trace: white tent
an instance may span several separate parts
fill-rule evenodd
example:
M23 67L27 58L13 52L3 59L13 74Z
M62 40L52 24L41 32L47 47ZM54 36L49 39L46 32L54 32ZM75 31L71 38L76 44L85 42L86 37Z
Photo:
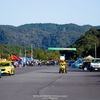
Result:
M89 56L85 57L85 59L93 59L94 57L93 58L90 54Z

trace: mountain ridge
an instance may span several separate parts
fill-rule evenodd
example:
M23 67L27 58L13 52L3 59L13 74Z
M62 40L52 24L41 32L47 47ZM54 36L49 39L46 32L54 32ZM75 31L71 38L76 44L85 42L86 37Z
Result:
M14 44L23 46L27 46L32 44L34 46L38 48L41 48L46 49L48 47L66 47L72 44L78 39L79 39L80 36L85 34L85 32L87 32L90 28L94 27L99 28L100 26L85 25L79 26L80 25L69 23L71 24L62 24L58 25L60 24L47 23L41 24L43 23L37 24L39 23L34 24L30 23L32 24L27 24L21 25L17 27L10 25L0 25L0 43L5 44L9 44L13 45Z

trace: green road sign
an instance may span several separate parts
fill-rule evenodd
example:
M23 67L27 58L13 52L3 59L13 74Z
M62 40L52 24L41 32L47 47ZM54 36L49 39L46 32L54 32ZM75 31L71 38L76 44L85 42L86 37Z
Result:
M74 50L75 52L76 48L55 48L49 47L48 50Z

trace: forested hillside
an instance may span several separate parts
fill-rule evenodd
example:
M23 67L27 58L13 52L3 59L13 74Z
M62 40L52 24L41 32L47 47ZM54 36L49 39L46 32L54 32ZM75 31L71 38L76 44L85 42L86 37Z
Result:
M94 57L99 57L100 59L100 29L92 28L83 35L72 45L69 47L73 47L77 49L76 51L63 51L60 53L65 54L66 54L66 59L76 59L78 57L85 57L89 55L90 55Z
M31 48L30 46L20 46L14 45L0 44L0 59L3 58L10 59L8 58L12 55L16 55L20 57L25 57L23 56L31 57L32 56L34 58L41 60L59 60L60 55L59 51L51 51L45 50L38 48L33 48L35 47ZM32 49L33 52L31 52Z
M6 58L11 54L13 53L19 56L23 56L25 55L25 51L26 49L26 53L30 58L31 54L31 45L33 48L33 54L35 58L42 59L59 59L59 55L59 51L47 51L47 48L50 47L73 47L77 49L76 51L61 51L60 53L62 54L66 54L66 59L75 59L78 57L84 57L88 55L95 56L95 45L96 43L97 51L97 57L100 57L100 52L99 54L100 48L100 26L93 27L93 26L86 25L84 26L80 26L73 24L57 25L59 24L25 24L27 25L22 25L18 27L11 26L7 25L0 25L0 57L6 57ZM20 55L21 54L23 55Z
M16 27L7 25L0 25L0 43L3 44L7 44L23 46L30 46L31 44L36 47L38 48L42 48L47 49L49 47L66 47L72 44L82 35L91 28L94 27L89 25L79 26L75 24L65 24L61 25L57 24L53 24L47 23L48 24L43 24L39 23L41 24L27 24Z

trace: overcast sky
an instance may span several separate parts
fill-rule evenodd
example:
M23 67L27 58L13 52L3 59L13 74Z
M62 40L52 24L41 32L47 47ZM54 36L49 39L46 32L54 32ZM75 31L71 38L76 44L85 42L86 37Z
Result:
M73 23L79 25L87 25L87 24L91 25L96 26L100 25L100 0L0 0L0 25L10 25L17 26L25 24L36 23L49 23L62 24L66 24Z

